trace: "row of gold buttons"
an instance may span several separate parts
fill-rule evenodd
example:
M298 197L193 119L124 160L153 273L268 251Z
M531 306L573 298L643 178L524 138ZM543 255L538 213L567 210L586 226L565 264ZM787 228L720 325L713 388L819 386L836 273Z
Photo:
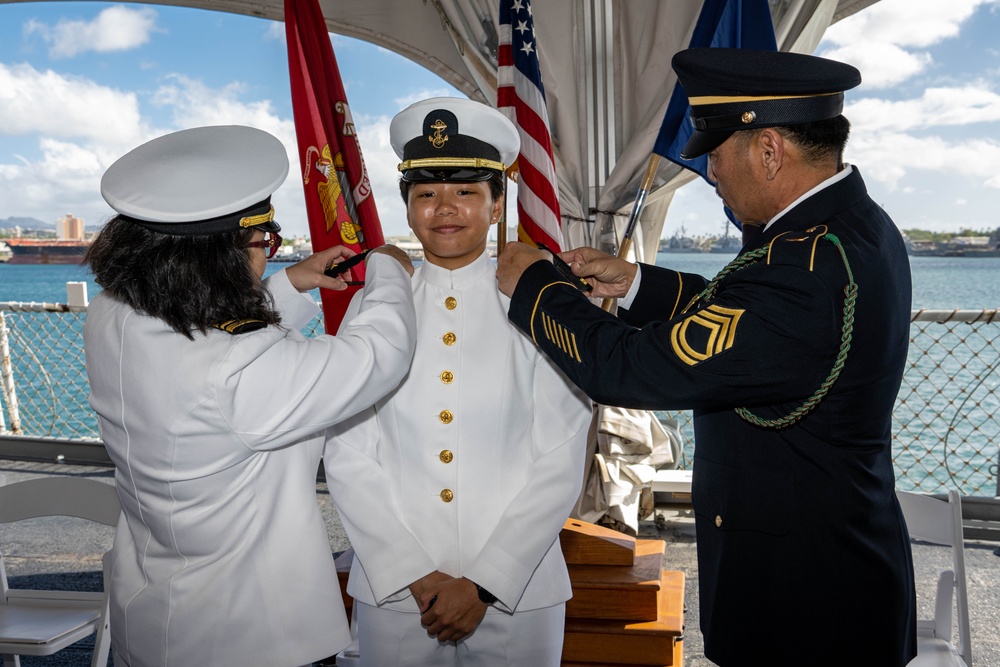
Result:
M442 463L448 464L453 460L454 456L452 452L448 449L440 451L439 458ZM439 415L440 421L445 424L451 423L454 418L453 414L448 410L442 410ZM440 497L443 502L448 503L454 499L454 493L449 489L443 489L440 493ZM443 337L444 344L451 347L457 340L456 335L452 332L448 332ZM454 379L454 375L451 371L445 370L440 375L441 381L446 384L450 384ZM449 310L454 310L457 306L457 301L454 297L450 296L445 299L445 307Z

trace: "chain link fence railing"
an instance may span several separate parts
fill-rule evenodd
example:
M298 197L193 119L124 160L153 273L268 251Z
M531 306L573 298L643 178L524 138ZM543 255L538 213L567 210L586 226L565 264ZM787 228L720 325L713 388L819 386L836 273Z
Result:
M1000 314L997 310L914 311L908 361L893 417L894 461L900 489L936 493L957 487L964 495L997 496L1000 440ZM91 440L99 439L96 418L90 409L81 333L86 309L56 304L0 303L0 362L3 407L0 411L0 433ZM657 413L663 418L677 418L686 441L679 468L689 468L693 455L693 435L690 411ZM322 318L317 317L302 330L307 337L323 332Z

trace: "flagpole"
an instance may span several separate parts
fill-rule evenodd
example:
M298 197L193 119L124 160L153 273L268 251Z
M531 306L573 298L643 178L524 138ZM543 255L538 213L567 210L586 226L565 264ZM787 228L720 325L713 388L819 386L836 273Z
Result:
M651 153L650 157L627 223L626 228L618 249L617 258L626 259L631 246L632 238L647 196L652 187L661 156L656 153ZM609 312L614 301L613 297L606 297L602 302L602 309Z

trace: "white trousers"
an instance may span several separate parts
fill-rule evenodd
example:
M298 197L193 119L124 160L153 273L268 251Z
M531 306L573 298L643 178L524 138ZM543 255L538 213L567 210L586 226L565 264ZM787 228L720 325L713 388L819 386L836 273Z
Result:
M504 613L487 613L476 631L459 642L441 642L429 636L420 623L420 615L375 607L355 601L361 667L559 667L564 633L565 603L538 610L520 611L512 615Z

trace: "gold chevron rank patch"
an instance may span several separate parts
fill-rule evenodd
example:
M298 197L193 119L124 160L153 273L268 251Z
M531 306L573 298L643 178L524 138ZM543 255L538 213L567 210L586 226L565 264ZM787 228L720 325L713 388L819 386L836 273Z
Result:
M577 347L575 335L553 319L548 314L543 312L541 316L545 336L561 350L577 362L582 362Z
M693 366L731 348L734 342L736 330L740 318L745 311L741 309L733 309L711 304L705 309L688 317L674 326L671 331L670 340L673 351L687 365Z

